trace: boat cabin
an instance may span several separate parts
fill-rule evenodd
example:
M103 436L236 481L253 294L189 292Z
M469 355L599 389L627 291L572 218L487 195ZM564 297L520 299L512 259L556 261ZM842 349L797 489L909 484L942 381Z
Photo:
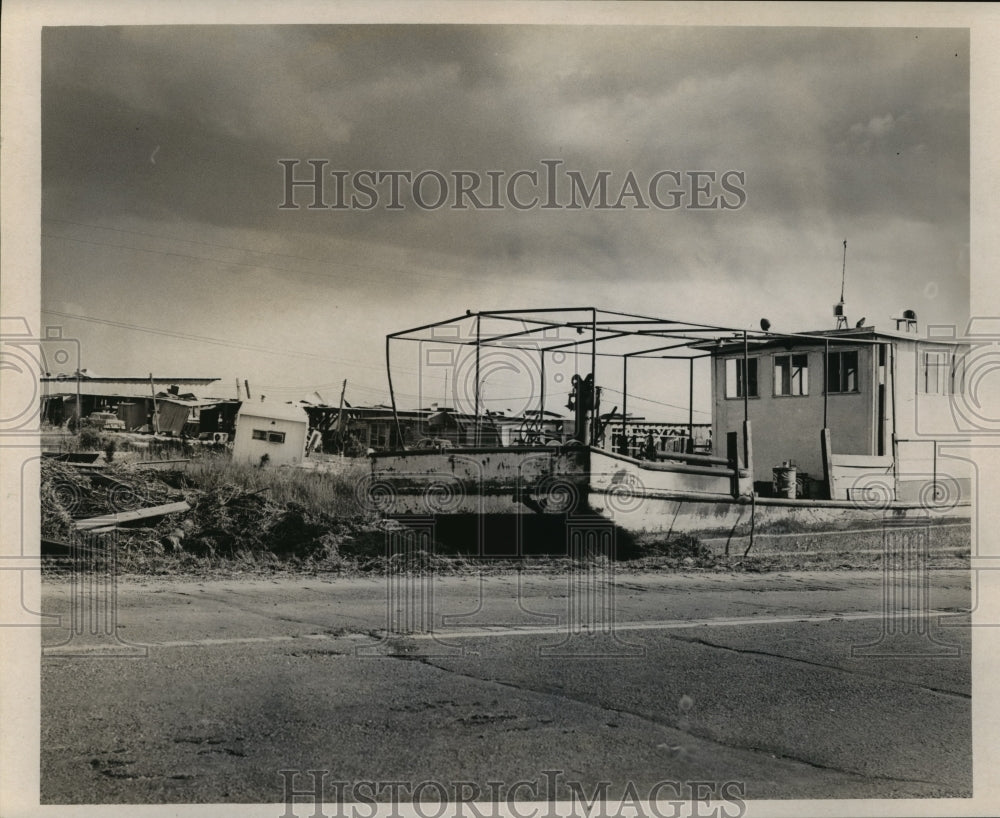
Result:
M903 504L919 510L970 502L970 474L961 450L963 435L959 422L966 391L965 362L971 347L950 328L930 326L922 335L910 310L890 329L848 325L840 311L837 329L812 332L776 332L763 320L759 332L583 307L540 310L475 312L387 336L387 365L395 342L412 341L410 370L452 384L447 399L472 419L471 439L463 448L484 485L503 472L495 493L501 498L518 469L488 452L486 433L494 417L488 406L525 400L513 415L542 417L568 397L571 416L561 446L537 435L534 445L552 450L554 475L561 469L586 477L590 495L628 490L642 495L745 500L829 502L875 509ZM673 412L685 446L657 447L650 432L640 441L633 428L635 404ZM374 469L379 475L404 466L414 474L429 475L438 470L430 458L393 465L390 457L382 457ZM390 365L390 416L398 431L403 413L396 406ZM538 460L538 454L509 452L511 463ZM710 419L710 451L696 429ZM442 468L452 469L460 454L451 453Z
M796 496L848 500L875 495L902 502L920 502L929 486L967 497L969 479L952 456L946 463L939 446L962 436L953 412L955 398L964 393L966 345L952 337L922 337L915 333L864 327L768 337L717 339L712 345L712 407L713 439L725 441L727 433L741 432L745 420L752 430L752 470L755 491L762 497L784 492L777 478L794 470L797 481Z

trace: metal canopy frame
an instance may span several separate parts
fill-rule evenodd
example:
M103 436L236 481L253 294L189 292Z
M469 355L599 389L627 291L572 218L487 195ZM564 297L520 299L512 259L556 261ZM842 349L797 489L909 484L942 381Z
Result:
M787 333L737 328L588 307L555 307L549 308L489 310L473 312L395 332L386 336L386 364L390 399L399 445L405 449L399 421L391 370L391 342L396 341L432 342L476 347L476 386L475 391L476 443L480 437L480 348L497 347L539 352L542 377L539 411L544 410L545 396L544 377L546 353L590 346L591 370L596 388L596 358L620 358L623 362L623 432L627 415L627 376L629 359L660 359L689 360L689 427L693 428L693 381L695 360L710 357L719 349L742 350L745 373L750 349L766 343L779 343L783 339L805 339L824 344L826 361L830 343L877 344L883 341L861 337L850 331L834 331L835 337L824 333ZM481 332L483 319L520 324L520 329L485 335ZM569 329L584 337L573 340L546 337L546 333ZM435 331L451 326L459 329L467 323L467 331L448 338ZM608 352L609 342L621 341L625 348ZM748 419L748 401L744 394L744 415Z

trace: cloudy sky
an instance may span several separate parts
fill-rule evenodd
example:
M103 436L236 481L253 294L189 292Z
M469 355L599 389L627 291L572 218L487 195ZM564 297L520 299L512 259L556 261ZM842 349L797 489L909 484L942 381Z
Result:
M85 366L101 374L220 376L219 395L231 395L237 376L273 398L296 399L316 390L333 402L345 377L352 404L385 401L384 334L472 310L585 304L750 329L765 315L779 331L833 327L831 307L839 299L843 241L847 238L847 316L886 328L908 306L926 323L965 323L969 308L969 35L966 29L760 28L362 25L46 28L42 40L42 319L81 339ZM422 209L404 195L401 209L388 208L388 186L372 209L309 209L310 192L296 190L299 209L284 209L284 159L324 159L327 171L423 171L488 173L544 172L542 160L557 160L589 182L605 170L613 201L630 171L642 187L659 171L740 172L741 207L693 209L691 193L677 209L639 208L634 196L622 208ZM402 406L416 402L415 369L401 362Z

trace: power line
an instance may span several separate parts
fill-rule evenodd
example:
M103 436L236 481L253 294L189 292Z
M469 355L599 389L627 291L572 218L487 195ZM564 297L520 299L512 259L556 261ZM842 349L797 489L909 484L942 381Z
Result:
M682 410L688 411L688 407L684 405L680 405L661 401L628 393L629 400L637 400ZM601 389L621 395L625 394L619 390L601 386ZM697 409L693 409L694 412L705 415L711 415L710 411Z

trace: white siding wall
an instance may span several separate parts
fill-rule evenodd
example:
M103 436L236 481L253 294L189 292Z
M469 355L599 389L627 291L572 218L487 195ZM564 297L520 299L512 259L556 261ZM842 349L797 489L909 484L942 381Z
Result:
M238 417L233 448L233 460L239 462L259 464L263 455L268 454L268 465L294 465L300 463L304 456L304 450L308 426L304 412L302 421L261 417L241 412ZM284 442L280 443L254 439L254 429L267 433L284 433Z

